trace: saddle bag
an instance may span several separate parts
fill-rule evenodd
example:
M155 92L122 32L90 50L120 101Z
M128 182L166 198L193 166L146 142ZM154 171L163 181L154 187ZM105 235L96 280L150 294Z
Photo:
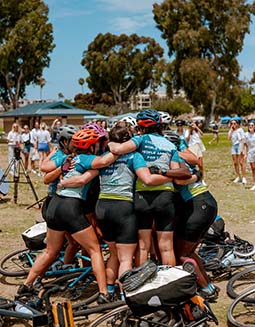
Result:
M47 229L46 222L40 222L42 223L38 223L29 228L21 234L27 248L31 250L40 250L45 248L46 247L46 243L45 241L46 237L46 233Z
M194 274L183 270L181 266L172 267L170 266L159 266L155 275L144 284L138 288L132 291L124 291L126 302L132 311L137 317L170 307L178 305L195 295L197 288L196 278Z

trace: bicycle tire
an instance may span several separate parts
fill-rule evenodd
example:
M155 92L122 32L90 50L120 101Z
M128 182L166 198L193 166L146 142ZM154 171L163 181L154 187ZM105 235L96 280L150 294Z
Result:
M255 324L253 324L241 323L236 320L234 313L234 311L239 303L243 303L241 304L244 305L244 299L248 297L252 294L255 294L255 287L253 287L245 291L232 302L227 312L228 325L230 326L239 327L255 327ZM253 320L254 318L254 313L253 315ZM254 308L255 310L255 307ZM240 313L239 314L240 316ZM247 318L247 315L246 316Z
M81 277L82 273L83 272L76 272L74 273L67 274L45 283L48 289L52 283L54 285L65 286L64 295L66 297L70 299L71 300L76 300L80 298L82 296L88 295L88 299L86 296L86 303L91 296L94 300L91 302L95 301L98 295L98 288L94 274L91 272L89 272L85 275L79 281L79 277Z
M255 278L255 266L251 267L249 267L233 275L228 282L226 287L228 296L232 298L233 299L237 298L244 290L243 287L247 288L253 281L254 284ZM249 298L243 298L243 301L249 303L255 303L255 298L251 298L247 297Z
M21 258L18 257L27 252L30 252L30 250L26 248L21 249L17 250L11 252L0 259L0 273L5 276L12 277L20 277L28 275L31 266L26 266L25 263L22 263ZM14 265L13 264L13 268L6 266L6 263L11 260ZM14 263L14 261L15 260L18 262Z
M105 326L108 326L108 322L107 320L111 319L117 318L117 316L125 313L125 311L128 315L129 311L131 314L131 311L128 306L129 305L123 305L119 307L97 318L90 324L90 327L95 327L100 326L101 323L104 323ZM121 320L121 325L122 327L126 327L127 326L122 324L124 323ZM115 326L116 325L112 325L111 323L111 326Z
M87 317L92 314L98 314L106 312L112 310L121 306L124 306L122 305L126 303L125 302L120 300L116 300L118 301L115 301L103 304L98 305L98 304L93 306L89 306L85 309L79 309L79 305L76 305L76 310L73 311L73 315L75 318L80 317ZM81 302L80 307L82 304ZM74 308L74 306L71 307Z

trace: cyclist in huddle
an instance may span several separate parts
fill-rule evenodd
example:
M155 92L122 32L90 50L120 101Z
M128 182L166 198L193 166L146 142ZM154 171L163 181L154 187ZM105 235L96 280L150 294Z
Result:
M202 175L196 168L193 161L190 163L187 155L181 156L186 152L184 150L178 153L185 164L189 167L192 177L187 180L174 180L175 187L178 192L175 202L176 204L176 212L178 217L177 222L177 226L174 238L174 246L178 265L184 262L188 259L192 257L198 279L198 285L201 287L200 294L207 299L216 299L218 291L210 281L201 260L195 251L202 238L210 226L214 221L217 214L217 202L207 188L201 181ZM181 142L180 137L176 134L172 132L172 136L168 135L169 140L176 145L178 150Z
M163 264L172 265L176 264L173 246L173 234L175 226L174 187L171 182L156 186L150 186L146 185L138 178L136 183L135 202L135 211L138 219L139 237L139 244L136 259L136 264L140 265L146 261L151 247L151 238L153 222L154 222L157 235L159 250ZM181 168L179 163L180 161L176 147L171 143L162 135L160 123L161 122L159 113L151 108L138 113L137 118L137 123L140 129L141 136L135 136L122 144L110 141L108 145L112 153L120 155L131 152L136 150L142 154L148 167L155 166L165 171L168 169L169 174L168 177L190 178L191 175L187 168Z
M106 277L104 263L99 243L93 228L85 217L84 208L84 201L86 201L86 194L89 187L89 183L84 187L71 188L65 187L58 190L51 200L47 209L46 219L47 225L47 244L46 249L41 256L36 259L24 284L19 290L22 293L29 292L34 281L37 276L41 276L55 259L61 249L65 237L65 233L68 232L76 242L80 244L88 253L91 259L92 266L99 288L99 292L98 303L108 302L107 297ZM80 130L72 136L72 142L74 155L74 168L66 173L64 178L81 175L88 170L101 168L107 166L116 160L118 157L110 153L100 157L93 154L95 149L95 145L99 140L100 136L95 130Z
M171 181L171 179L156 174L152 175L147 167L144 159L140 153L136 152L132 152L121 156L112 164L105 168L100 169L101 188L98 201L96 207L97 222L102 232L104 241L107 243L110 251L110 256L107 262L106 270L107 276L108 292L113 293L116 279L128 270L132 268L133 259L137 245L138 227L133 205L133 189L136 178L136 174L145 185L157 185ZM124 122L119 122L112 129L109 134L110 141L122 143L129 140L132 135L131 131ZM68 179L61 181L62 185L67 186L75 186L84 184L81 176Z

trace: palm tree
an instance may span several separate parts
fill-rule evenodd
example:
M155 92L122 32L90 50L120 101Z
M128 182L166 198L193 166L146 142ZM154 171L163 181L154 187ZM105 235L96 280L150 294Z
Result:
M82 93L84 93L84 87L83 86L85 82L84 78L79 78L78 82L81 86L82 90Z
M42 90L46 83L46 81L44 77L42 76L38 78L37 81L38 86L39 84L40 90L40 100L42 100Z
M59 92L58 95L58 99L60 100L64 98L64 97L63 93Z

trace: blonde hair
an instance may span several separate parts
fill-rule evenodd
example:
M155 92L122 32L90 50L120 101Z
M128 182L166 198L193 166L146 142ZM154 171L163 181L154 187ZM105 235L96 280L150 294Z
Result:
M15 123L13 123L12 126L12 131L15 131L15 127L19 127L17 128L20 129L19 124Z
M44 130L45 128L46 130L46 124L47 123L43 122L40 124L40 128Z

